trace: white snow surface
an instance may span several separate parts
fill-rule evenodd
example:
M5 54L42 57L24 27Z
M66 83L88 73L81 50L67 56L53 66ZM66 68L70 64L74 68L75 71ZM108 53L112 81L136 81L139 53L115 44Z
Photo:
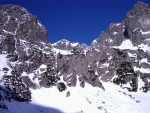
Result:
M117 32L112 33L115 35L119 33Z
M105 63L99 66L101 67L98 68L102 68L110 66L109 65L109 63Z
M141 44L137 46L133 45L134 44L130 41L132 40L127 39L123 41L120 46L112 46L112 48L114 48L122 50L135 50L140 49L144 51L145 52L149 52L150 50L150 46L149 48L148 44L145 44L141 43Z
M71 42L65 39L61 39L63 40L60 40L52 44L53 46L58 44L59 43L64 44L65 43L67 45Z
M136 53L132 54L133 53L128 52L129 57L135 57L136 59L137 55Z
M140 71L141 73L145 73L149 74L150 72L150 68L144 68L140 67L142 68L134 67L134 71Z
M1 80L4 74L3 69L4 67L9 69L8 74L10 74L11 69L8 65L7 62L6 55L4 55L0 54L0 80Z
M116 23L116 26L120 26L122 24L120 23Z
M93 40L94 41L90 44L95 45L97 43L97 39Z
M53 48L53 50L56 54L61 53L61 54L66 55L72 54L71 51L67 50L64 50Z
M141 49L145 52L150 51L150 46L149 48L148 44L141 44L137 47L139 47L139 49Z
M109 82L102 82L105 88L105 92L100 88L93 87L89 84L85 84L85 88L82 88L78 85L75 87L68 88L67 90L63 92L59 92L55 87L49 88L43 88L35 90L31 89L32 95L32 102L28 104L26 103L11 102L7 102L8 108L9 106L10 111L14 111L11 113L41 113L42 110L42 113L149 113L150 105L149 107L150 94L148 93L144 93L140 91L136 92L129 92L125 89L121 89L120 87L113 84ZM70 96L66 98L66 92L70 90ZM56 110L52 112L53 108L54 109Z
M140 63L146 63L150 65L150 63L149 63L147 58L145 58L141 59L142 60L138 63L142 64Z
M130 40L129 39L125 39L127 40L124 40L120 46L114 46L111 48L113 48L124 50L128 50L126 49L131 50L137 50L139 48L135 46L134 46Z
M9 68L9 65L8 67L7 62L6 55L4 55L0 54L0 69L1 69L5 67Z
M71 46L74 47L78 46L80 44L78 43L71 43Z
M71 42L65 39L63 39L61 40L56 42L52 44L54 46L58 44L59 43L67 45L66 46L70 44L71 44L72 48L73 47L79 46L79 43L77 42Z
M150 34L150 31L144 31L140 30L141 34L146 35L146 34Z

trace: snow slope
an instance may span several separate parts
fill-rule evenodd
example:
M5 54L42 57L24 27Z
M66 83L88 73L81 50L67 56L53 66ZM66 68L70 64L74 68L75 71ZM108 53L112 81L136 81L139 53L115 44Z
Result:
M135 46L134 46L131 41L132 40L127 39L125 40L124 40L120 46L113 46L112 48L120 49L121 50L129 49L130 50L137 50L139 48Z
M3 68L8 68L9 69L8 74L10 74L11 70L11 69L8 65L6 57L6 55L2 54L0 54L0 79L1 81L2 77L4 74Z
M6 101L5 102L8 107L9 111L7 110L0 109L0 113L149 113L150 105L149 107L150 94L148 93L143 93L143 92L139 90L136 92L129 92L125 89L123 89L116 85L110 82L102 82L103 85L105 89L105 91L100 88L94 87L93 87L89 84L86 83L84 88L80 87L79 83L78 82L76 87L68 87L66 91L60 92L56 87L46 88L41 88L34 90L35 89L30 89L32 94L32 101L28 103L24 103L13 101L10 102ZM1 67L0 65L1 70L4 67L9 67L7 64L6 56L4 55L0 55ZM139 80L139 84L143 85L143 82ZM68 92L70 93L70 96L66 97Z
M114 85L110 82L106 83L102 82L105 88L105 91L99 88L95 88L88 84L85 84L85 88L81 88L79 85L76 87L72 87L67 90L63 92L59 92L55 87L49 88L43 88L36 90L31 90L32 92L32 102L29 104L25 103L11 102L7 102L8 107L12 113L22 113L20 112L27 113L77 113L149 113L150 105L149 107L150 94L141 92L142 91L132 93L124 89L122 89L118 86ZM66 94L68 90L70 92L70 96L66 98Z

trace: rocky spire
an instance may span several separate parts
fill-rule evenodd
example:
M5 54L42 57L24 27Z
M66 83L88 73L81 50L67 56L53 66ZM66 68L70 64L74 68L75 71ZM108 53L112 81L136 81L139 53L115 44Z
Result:
M143 15L148 14L150 13L150 6L147 4L140 1L138 2L134 5L133 5L132 9L128 12L126 18L129 18L133 16L139 17Z
M142 41L147 38L148 38L150 37L146 34L147 35L142 35L143 31L144 32L150 31L150 7L149 5L142 2L137 2L129 12L128 12L124 21L125 27L125 31L126 37L128 34L128 38L130 38L132 40L134 44L140 44L141 42ZM146 38L141 38L144 37Z
M22 7L17 5L8 4L6 5L0 5L0 18L1 16L0 23L1 27L0 32L0 34L6 37L9 35L11 35L11 37L15 37L26 40L26 41L33 42L39 41L48 42L47 33L44 26L43 26L37 18L36 16L32 16L26 9Z

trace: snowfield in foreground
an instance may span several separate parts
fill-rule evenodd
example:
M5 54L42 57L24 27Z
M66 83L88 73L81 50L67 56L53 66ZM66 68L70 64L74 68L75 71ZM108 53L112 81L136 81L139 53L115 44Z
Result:
M11 112L12 110L12 113L149 113L149 109L150 109L149 105L150 95L149 93L144 93L140 91L138 92L128 92L127 90L123 89L122 89L118 86L114 85L111 83L104 83L103 81L104 88L105 86L105 91L99 88L95 88L88 84L85 85L85 88L81 88L80 86L68 88L69 89L65 91L60 93L56 88L57 87L49 88L43 88L36 90L31 90L32 92L32 102L27 104L28 103L8 102L7 103L8 107ZM66 94L68 90L70 92L70 96L66 98Z

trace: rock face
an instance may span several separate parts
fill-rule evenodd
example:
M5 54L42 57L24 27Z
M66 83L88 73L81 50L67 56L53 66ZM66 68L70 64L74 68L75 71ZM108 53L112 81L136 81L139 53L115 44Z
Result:
M94 87L99 87L105 90L105 88L101 82L101 81L108 82L112 82L115 84L134 92L142 90L144 93L150 90L150 23L150 5L139 2L133 6L133 8L127 14L125 20L120 23L114 23L110 25L106 32L104 32L96 39L92 43L89 47L85 44L73 43L68 41L64 39L53 44L49 44L46 31L43 25L41 25L38 19L27 12L27 10L19 6L13 5L0 5L0 53L6 57L9 70L5 67L2 67L1 70L3 74L1 78L2 83L4 83L7 90L9 90L4 92L11 92L11 98L18 101L29 101L31 98L29 87L35 89L40 87L44 87L48 88L56 86L60 92L61 92L67 89L67 87L75 87L79 83L84 89L85 83L89 83ZM19 73L19 77L16 75L10 74L6 71L11 71L15 69ZM13 76L15 80L19 79L21 81L20 85L11 81ZM5 78L10 82L5 83ZM18 97L18 93L22 94L21 97ZM24 89L24 92L21 91Z
M37 18L38 17L33 16L27 12L27 10L22 7L15 5L11 5L12 4L8 5L0 5L0 17L1 15L0 24L0 31L1 35L2 35L7 38L7 36L13 37L17 39L22 39L28 41L32 43L38 41L48 42L47 38L47 34L45 29L43 25L42 26Z
M44 27L36 17L27 12L27 10L20 6L10 4L8 5L0 5L0 51L1 55L6 55L8 62L7 62L10 68L11 69L9 69L5 67L1 67L1 76L3 83L7 90L3 90L5 94L6 95L10 98L11 98L17 101L30 101L31 97L31 94L29 90L29 87L36 88L36 85L32 82L28 76L21 76L22 73L25 72L31 73L40 66L43 62L47 62L48 56L46 52L43 56L38 55L42 53L36 49L39 47L44 50L44 47L48 47L43 44L48 42L47 33ZM14 74L13 72L14 68L16 70L18 74ZM0 65L5 65L1 62L2 64ZM6 106L2 106L0 107L4 107ZM42 40L42 43L38 43L41 42ZM10 71L10 73L7 72Z
M149 81L148 83L149 77L149 72L150 74L149 67L149 55L150 46L149 48L150 41L149 43L150 32L149 25L150 19L149 14L150 16L150 6L147 4L140 2L139 2L133 6L132 10L127 13L125 20L120 23L115 24L111 24L106 32L103 32L100 37L92 42L92 48L100 50L99 55L100 55L98 59L101 61L97 63L100 64L97 69L99 76L100 74L101 79L105 81L109 81L113 79L115 76L114 82L118 84L122 84L127 85L125 84L129 83L131 87L127 89L131 90L137 91L139 87L139 89L143 89L147 91L149 90ZM141 78L144 83L144 86L139 86L138 84ZM132 89L133 87L137 87L133 89Z
M143 2L138 2L138 3L134 5L132 10L128 12L124 23L125 23L126 38L130 38L132 40L133 44L137 44L135 45L141 44L141 41L143 41L147 38L149 38L149 36L147 35L143 35L144 32L150 31L150 14L149 16L150 12L150 6L147 4L141 3Z

